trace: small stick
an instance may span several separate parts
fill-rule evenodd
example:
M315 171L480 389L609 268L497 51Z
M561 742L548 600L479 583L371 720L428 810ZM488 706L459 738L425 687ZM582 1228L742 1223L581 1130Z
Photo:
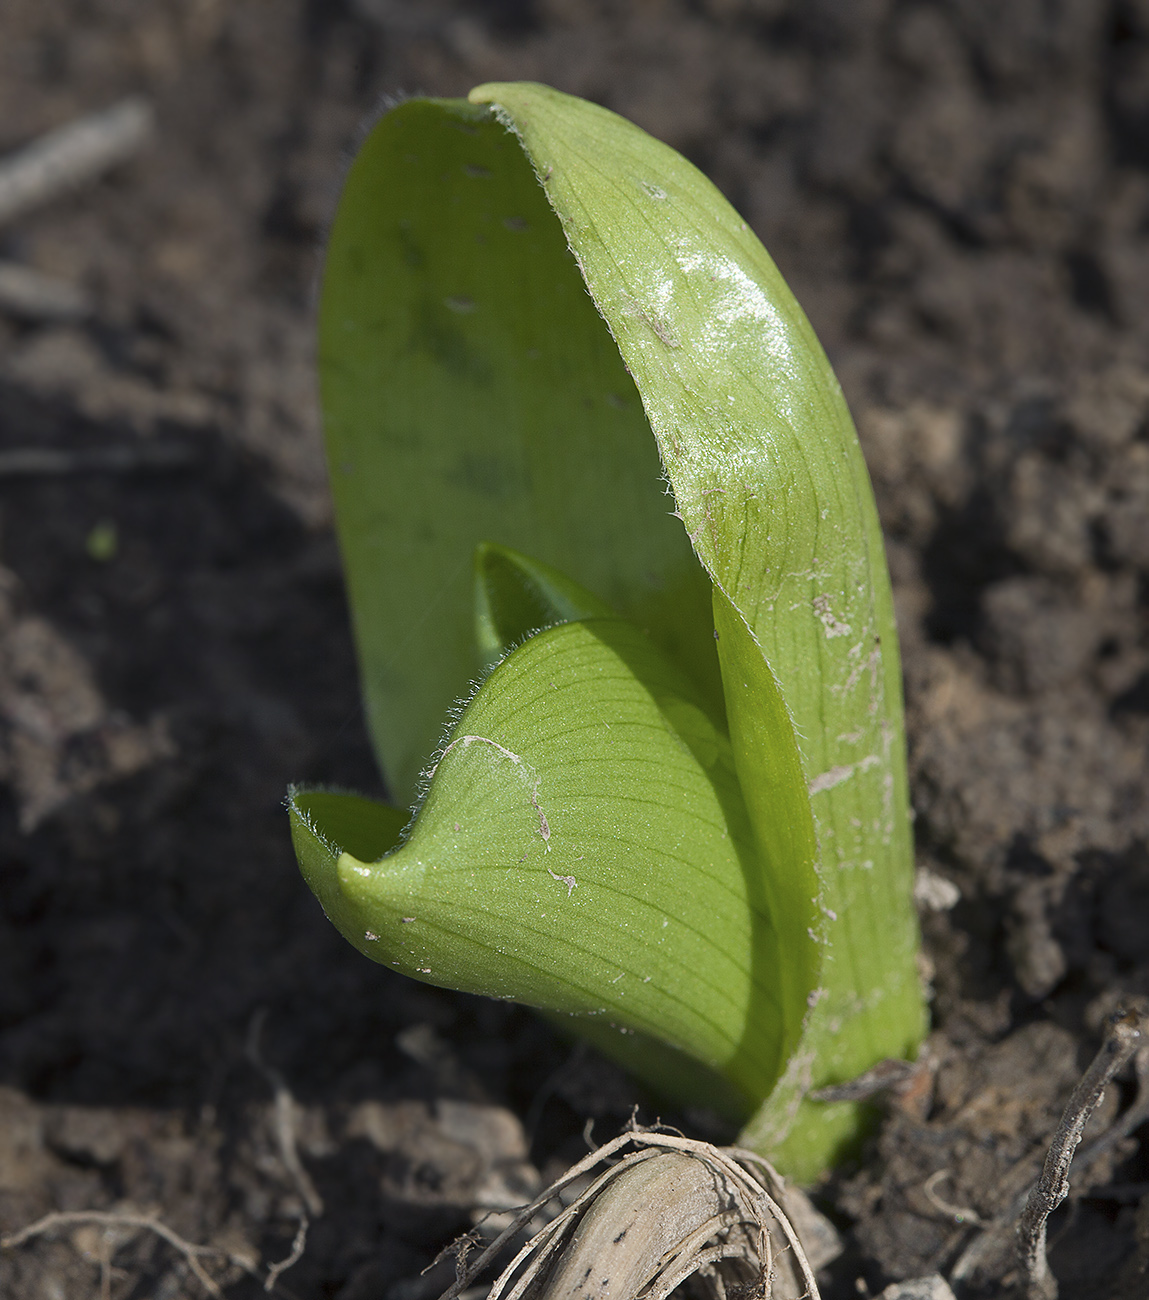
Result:
M936 1190L938 1183L953 1175L947 1167L932 1173L922 1186L923 1193L933 1207L959 1224L968 1224L981 1227L991 1227L990 1223L980 1217L971 1207L957 1205L943 1198Z
M1138 1084L1137 1094L1131 1106L1107 1131L1081 1148L1076 1157L1078 1168L1084 1163L1089 1163L1115 1146L1149 1119L1149 1043L1145 1043L1137 1052L1134 1059L1134 1069Z
M162 471L181 468L195 461L197 452L189 445L173 443L141 443L137 445L116 445L81 450L29 447L0 450L0 480L12 478L63 476L84 473L130 473L147 470Z
M1149 1118L1149 1043L1139 1049L1135 1057L1135 1069L1138 1081L1138 1094L1132 1105L1104 1134L1078 1149L1073 1164L1079 1172L1131 1133ZM988 1226L969 1224L965 1226L981 1226L984 1230L969 1242L950 1271L950 1282L963 1282L977 1270L1000 1242L1006 1240L1015 1227L1031 1189L1027 1187L1013 1196L1008 1205Z
M269 1293L273 1291L281 1274L293 1267L302 1257L305 1249L309 1222L306 1215L302 1215L288 1256L281 1260L270 1265L268 1269L268 1274L264 1284L264 1290Z
M35 321L75 321L91 314L92 306L87 294L70 282L44 273L16 262L4 261L0 263L0 309L12 316Z
M29 209L49 201L94 179L103 172L127 159L139 150L154 128L154 113L149 103L141 97L131 97L105 110L87 115L41 136L22 149L0 161L0 223L13 220Z
M1137 1012L1130 1012L1113 1017L1106 1040L1072 1094L1054 1136L1040 1177L1030 1193L1018 1224L1018 1249L1025 1274L1028 1300L1057 1300L1057 1283L1049 1269L1046 1253L1046 1226L1049 1215L1067 1196L1069 1189L1069 1168L1084 1127L1112 1078L1131 1059L1141 1046L1145 1021Z
M813 1090L807 1095L813 1100L821 1102L853 1101L866 1099L885 1090L897 1090L922 1070L924 1062L911 1062L897 1059L887 1058L857 1077L840 1084Z

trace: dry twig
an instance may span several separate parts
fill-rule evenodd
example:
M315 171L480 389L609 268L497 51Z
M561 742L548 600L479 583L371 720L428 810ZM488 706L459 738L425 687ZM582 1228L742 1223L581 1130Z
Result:
M869 1070L858 1076L841 1084L826 1087L811 1091L809 1095L812 1100L823 1102L852 1101L864 1100L887 1090L896 1092L921 1073L925 1062L911 1062L887 1057Z
M28 210L96 178L100 174L136 153L153 130L154 116L150 103L139 97L131 97L106 110L88 115L43 135L22 149L0 161L0 223L12 220Z
M264 1290L269 1293L273 1291L281 1274L293 1267L302 1258L306 1245L306 1241L309 1223L305 1215L300 1217L299 1225L289 1254L282 1260L269 1265L267 1277L264 1284Z
M1139 1048L1134 1059L1134 1068L1138 1086L1137 1095L1133 1103L1123 1115L1105 1132L1082 1147L1075 1156L1075 1163L1079 1168L1092 1162L1122 1141L1149 1119L1149 1042Z
M1144 1041L1145 1019L1135 1011L1114 1017L1103 1045L1072 1094L1054 1136L1040 1177L1029 1194L1018 1224L1018 1244L1029 1300L1057 1300L1057 1283L1049 1269L1046 1253L1046 1226L1049 1215L1067 1196L1069 1189L1069 1169L1084 1127L1111 1080L1133 1057Z
M92 306L88 296L74 284L17 262L3 261L0 265L0 309L14 316L37 321L74 321L90 314Z
M991 1261L1000 1260L1003 1264L1012 1247L1017 1225L1033 1189L1033 1183L1028 1181L1010 1199L1004 1210L989 1223L965 1220L965 1226L981 1228L965 1245L949 1272L950 1280L955 1283L965 1283ZM1079 1148L1072 1164L1079 1174L1149 1119L1149 1044L1145 1044L1136 1052L1135 1067L1138 1083L1138 1092L1134 1103L1102 1134ZM953 1207L943 1207L935 1203L935 1207L952 1216Z

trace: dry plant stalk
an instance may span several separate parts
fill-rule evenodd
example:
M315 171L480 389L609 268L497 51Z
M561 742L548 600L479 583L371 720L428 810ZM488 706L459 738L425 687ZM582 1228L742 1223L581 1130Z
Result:
M635 1129L600 1147L519 1212L513 1222L467 1267L460 1256L457 1280L440 1300L454 1300L489 1265L508 1241L565 1188L600 1166L606 1166L581 1194L524 1245L492 1285L487 1300L663 1300L677 1287L695 1274L713 1300L725 1300L729 1289L763 1300L819 1300L818 1286L800 1240L782 1205L786 1194L781 1179L766 1160L744 1149L725 1149L672 1134Z
M1110 1081L1134 1056L1142 1045L1147 1024L1145 1016L1135 1011L1114 1016L1105 1042L1070 1097L1052 1142L1040 1177L1030 1193L1018 1224L1018 1246L1026 1281L1027 1300L1057 1300L1058 1284L1049 1269L1046 1253L1046 1226L1049 1215L1067 1196L1069 1189L1069 1169L1084 1128Z
M1011 1195L1004 1209L991 1221L981 1220L971 1208L950 1203L937 1193L937 1184L951 1171L941 1169L923 1184L923 1193L939 1212L977 1230L961 1251L949 1272L949 1280L956 1285L968 1284L980 1273L984 1285L990 1276L1001 1277L1023 1254L1022 1269L1044 1269L1043 1280L1031 1281L1031 1272L1025 1280L1031 1286L1050 1286L1053 1280L1044 1264L1038 1265L1038 1253L1044 1261L1044 1250L1019 1239L1021 1218L1031 1197L1037 1195L1039 1185L1028 1181ZM1149 1119L1149 1047L1142 1020L1142 1045L1133 1052L1137 1094L1132 1104L1107 1130L1076 1150L1073 1166L1080 1174ZM1065 1127L1075 1113L1072 1100L1060 1123L1053 1144L1061 1146L1061 1135L1071 1131ZM1111 1061L1112 1037L1102 1049L1098 1060ZM1087 1071L1086 1078L1095 1080L1096 1059ZM1010 1176L1010 1184L1016 1184L1017 1169ZM1120 1060L1114 1063L1114 1074L1121 1066ZM1039 1290L1035 1294L1042 1298L1046 1293ZM1123 1038L1128 1030L1124 1028L1119 1031ZM1088 1100L1089 1088L1083 1094Z

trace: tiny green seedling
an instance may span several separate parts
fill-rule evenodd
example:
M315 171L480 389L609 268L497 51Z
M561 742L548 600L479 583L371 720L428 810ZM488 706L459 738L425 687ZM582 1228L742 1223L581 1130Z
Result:
M524 1002L557 1017L668 1094L705 1102L744 1122L743 1140L797 1177L815 1176L859 1131L856 1103L810 1101L806 1094L916 1050L923 1032L897 648L883 548L868 477L841 391L809 325L764 249L713 186L683 158L611 112L536 84L479 86L467 100L411 100L386 113L365 141L350 172L328 247L320 323L320 373L330 469L371 732L390 790L416 814L336 792L294 790L290 810L300 865L331 919L364 954L420 980Z

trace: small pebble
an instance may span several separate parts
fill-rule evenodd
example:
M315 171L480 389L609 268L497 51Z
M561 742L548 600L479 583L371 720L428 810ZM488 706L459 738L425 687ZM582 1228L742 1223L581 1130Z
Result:
M879 1300L955 1300L954 1293L943 1277L937 1273L920 1278L891 1284L880 1295Z

